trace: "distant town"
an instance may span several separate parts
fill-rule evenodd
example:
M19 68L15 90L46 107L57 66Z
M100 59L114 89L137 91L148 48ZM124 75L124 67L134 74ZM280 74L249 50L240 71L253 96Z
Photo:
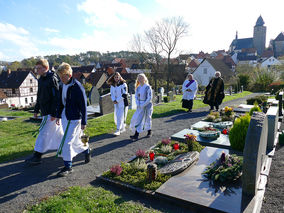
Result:
M232 88L237 91L242 85L245 90L256 91L275 91L284 87L284 33L280 32L275 38L270 40L268 48L266 45L266 34L267 28L262 17L259 16L253 29L253 36L249 38L239 38L236 30L236 34L227 50L218 50L208 53L201 51L199 53L181 54L177 57L168 59L159 55L151 53L132 51L134 52L126 51L102 53L94 51L90 51L76 55L52 55L43 57L49 60L51 70L55 71L60 63L65 62L70 63L72 66L74 77L84 85L87 93L93 87L97 88L101 95L109 92L109 87L105 81L115 72L119 72L129 85L134 82L138 73L145 73L149 76L150 82L156 93L161 86L165 88L169 85L168 90L178 89L185 79L188 73L192 73L199 86L199 90L203 90L213 76L216 71L220 71L225 82L226 88ZM38 57L33 57L20 61L8 62L0 61L0 107L30 107L34 105L36 101L37 89L37 74L34 69L35 64ZM168 70L170 72L169 79L167 77Z

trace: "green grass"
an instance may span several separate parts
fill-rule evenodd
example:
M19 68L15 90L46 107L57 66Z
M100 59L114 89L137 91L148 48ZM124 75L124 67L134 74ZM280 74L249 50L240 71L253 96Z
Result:
M160 212L153 209L144 207L142 204L124 199L120 196L115 195L110 191L108 191L100 187L80 187L76 186L68 189L68 190L50 198L40 203L29 208L26 212L36 213L57 212L80 213L94 212L107 213L146 212L152 213L153 212Z
M0 163L6 161L14 159L18 157L26 155L32 152L35 141L35 137L32 137L32 132L39 127L39 123L28 122L28 117L32 117L32 114L25 111L14 111L0 109L0 116L22 116L14 120L10 120L5 122L0 122ZM106 115L96 118L88 120L87 131L91 138L92 137L107 133L111 133L115 130L114 117L113 113L111 113ZM159 105L154 107L153 118L159 118L176 114L186 110L181 107L181 103L182 95L176 96L176 101ZM231 96L226 96L223 102L246 96L252 93L249 92L242 92L244 93L235 94ZM195 109L208 106L208 105L203 104L201 100L195 100L193 107ZM127 124L129 124L132 116L135 110L129 110L127 118Z

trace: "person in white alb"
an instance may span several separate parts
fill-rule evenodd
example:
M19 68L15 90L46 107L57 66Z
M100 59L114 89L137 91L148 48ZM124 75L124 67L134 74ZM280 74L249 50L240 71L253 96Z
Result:
M182 107L188 109L188 112L192 112L193 103L193 99L195 98L197 92L198 86L197 81L193 79L193 75L192 74L188 74L187 78L184 82L182 88L183 93L182 102Z
M82 136L87 124L87 99L85 94L85 90L81 83L72 77L72 69L70 65L63 62L58 68L57 72L63 84L60 101L61 100L59 107L58 105L56 122L58 125L60 120L62 117L62 124L64 132L60 145L57 152L57 156L62 157L64 162L64 167L61 171L57 173L57 176L61 177L69 175L73 171L72 166L72 159L80 153L85 153L85 163L89 163L91 156L89 146L89 144L84 145L81 140L81 136Z
M114 104L114 120L117 127L115 132L114 133L115 137L126 131L126 121L128 109L128 102L127 93L128 93L126 81L121 77L120 73L116 72L111 76L107 82L110 86L111 98Z
M148 80L145 74L139 74L136 81L136 88L135 97L137 108L137 109L133 115L132 120L131 118L130 128L135 134L129 138L133 139L138 139L139 133L146 131L148 131L147 137L151 137L152 135L151 126L152 128L152 115L153 111L152 96L152 89L150 85L148 84Z

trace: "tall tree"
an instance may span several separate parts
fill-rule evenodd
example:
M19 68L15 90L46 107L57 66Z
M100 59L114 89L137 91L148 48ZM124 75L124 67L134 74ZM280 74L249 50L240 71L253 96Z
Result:
M164 53L166 53L167 57L167 94L169 91L169 84L171 72L170 67L170 61L171 55L174 51L176 48L177 44L180 40L183 37L187 35L189 25L184 21L183 17L170 17L172 18L167 18L163 19L155 24L154 28L155 34L157 38L157 41Z

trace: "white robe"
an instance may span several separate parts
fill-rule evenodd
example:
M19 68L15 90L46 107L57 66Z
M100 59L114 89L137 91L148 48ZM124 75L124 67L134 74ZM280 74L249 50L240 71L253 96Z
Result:
M138 86L136 90L135 97L137 108L131 119L130 128L133 132L137 131L139 133L146 131L151 130L152 124L152 115L153 111L152 96L152 91L151 87L147 84L142 85L144 86Z
M64 136L62 138L60 146L58 150L58 156L62 157L64 161L72 161L73 158L78 154L88 149L89 148L89 144L87 143L85 147L80 138L83 133L81 129L81 119L77 120L72 120L68 121L65 114L65 108L62 113L62 124L64 132ZM67 84L69 85L63 85L62 98L64 106L65 106L66 102L66 95L68 88L72 84ZM79 85L84 95L86 102L86 97L83 89L80 83ZM62 151L60 155L61 148L62 146Z
M110 90L111 92L111 98L113 102L117 100L117 104L114 104L114 119L115 123L117 126L117 130L121 130L126 127L126 121L128 109L128 106L125 107L124 103L124 99L122 96L123 94L127 94L127 85L125 82L124 84L117 86L111 86Z
M37 152L44 153L50 150L57 150L60 144L61 140L62 136L63 138L63 132L61 124L60 126L56 125L56 121L55 120L53 121L50 120L51 116L49 115L45 115L47 116L43 116L43 118L40 127L39 133L37 138L36 141L34 149Z
M185 80L182 87L183 95L182 99L189 100L191 100L195 98L197 92L198 86L197 82L196 81L195 79L194 82L190 85L187 87L186 86L189 82L189 80ZM187 89L191 89L193 91L186 91Z

